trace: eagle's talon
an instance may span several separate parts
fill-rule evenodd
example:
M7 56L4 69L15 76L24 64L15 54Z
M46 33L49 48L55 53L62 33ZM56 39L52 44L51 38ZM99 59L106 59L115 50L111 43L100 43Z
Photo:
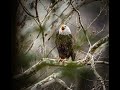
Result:
M66 59L59 59L58 63L59 62L65 63L63 62L66 61Z

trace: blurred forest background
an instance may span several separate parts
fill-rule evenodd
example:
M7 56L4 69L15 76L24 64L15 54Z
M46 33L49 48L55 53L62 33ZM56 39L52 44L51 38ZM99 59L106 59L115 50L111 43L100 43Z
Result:
M99 74L101 79L97 78L95 73L92 68L91 70L91 65L86 65L78 67L72 67L72 65L68 67L57 66L51 65L45 65L44 63L37 69L31 74L27 73L27 70L31 70L31 67L35 66L38 62L42 62L43 58L46 58L49 62L49 59L53 59L55 60L59 59L57 50L55 46L55 36L56 32L60 27L60 25L64 23L64 24L68 25L71 30L72 34L74 38L74 49L76 54L76 58L75 61L81 60L84 59L88 52L90 48L90 44L91 42L91 46L95 44L95 43L109 34L109 0L17 0L18 3L16 17L15 16L16 21L16 25L15 26L16 30L15 37L15 54L14 59L12 63L13 85L13 90L109 90L109 67L108 63L106 64L103 63L99 64L95 64L95 68ZM107 44L104 48L103 50L96 54L95 58L94 56L94 61L104 61L109 62L109 45ZM46 80L44 79L48 77L51 75L55 74L60 71L62 71L62 76L61 76L53 81L49 79L50 80ZM23 76L20 80L13 77L18 75L18 79L22 74L26 74L28 76L26 77ZM38 82L42 83L41 85L35 86ZM87 35L90 42L90 43L89 44L87 38L86 40L86 35ZM40 81L45 80L44 85L42 82ZM72 60L68 60L69 62Z

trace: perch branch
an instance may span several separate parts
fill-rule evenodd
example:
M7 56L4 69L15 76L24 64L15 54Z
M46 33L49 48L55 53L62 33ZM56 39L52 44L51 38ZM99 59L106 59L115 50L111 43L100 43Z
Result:
M60 63L57 59L44 58L40 61L31 67L21 74L16 75L14 78L15 79L17 79L26 78L30 76L39 70L47 65L52 66L59 66L64 67L69 65L72 64L76 67L80 67L82 65L89 64L91 63L87 63L90 61L91 57L91 55L93 55L98 48L99 50L99 46L101 49L105 47L106 44L104 43L108 42L109 35L107 35L107 36L103 38L98 41L92 46L91 47L89 51L89 55L88 53L87 55L83 60L73 61L65 61L64 63ZM98 63L105 63L106 65L106 62L102 61L98 61ZM100 47L100 46L104 44L104 46Z

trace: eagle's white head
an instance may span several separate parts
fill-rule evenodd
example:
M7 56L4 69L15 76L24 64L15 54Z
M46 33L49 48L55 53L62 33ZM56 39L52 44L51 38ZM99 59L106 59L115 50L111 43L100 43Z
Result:
M71 34L70 28L66 25L63 24L63 26L62 24L59 30L59 34L63 35L67 35Z

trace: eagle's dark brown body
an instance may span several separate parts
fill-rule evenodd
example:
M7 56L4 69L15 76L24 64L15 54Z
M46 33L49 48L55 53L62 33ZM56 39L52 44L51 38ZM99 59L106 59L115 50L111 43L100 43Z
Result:
M75 58L75 54L73 50L73 48L72 35L70 34L66 35L62 35L58 33L56 35L56 42L55 40L56 45L59 55L60 58L63 59L67 58L68 59L71 55L71 57L74 62Z

